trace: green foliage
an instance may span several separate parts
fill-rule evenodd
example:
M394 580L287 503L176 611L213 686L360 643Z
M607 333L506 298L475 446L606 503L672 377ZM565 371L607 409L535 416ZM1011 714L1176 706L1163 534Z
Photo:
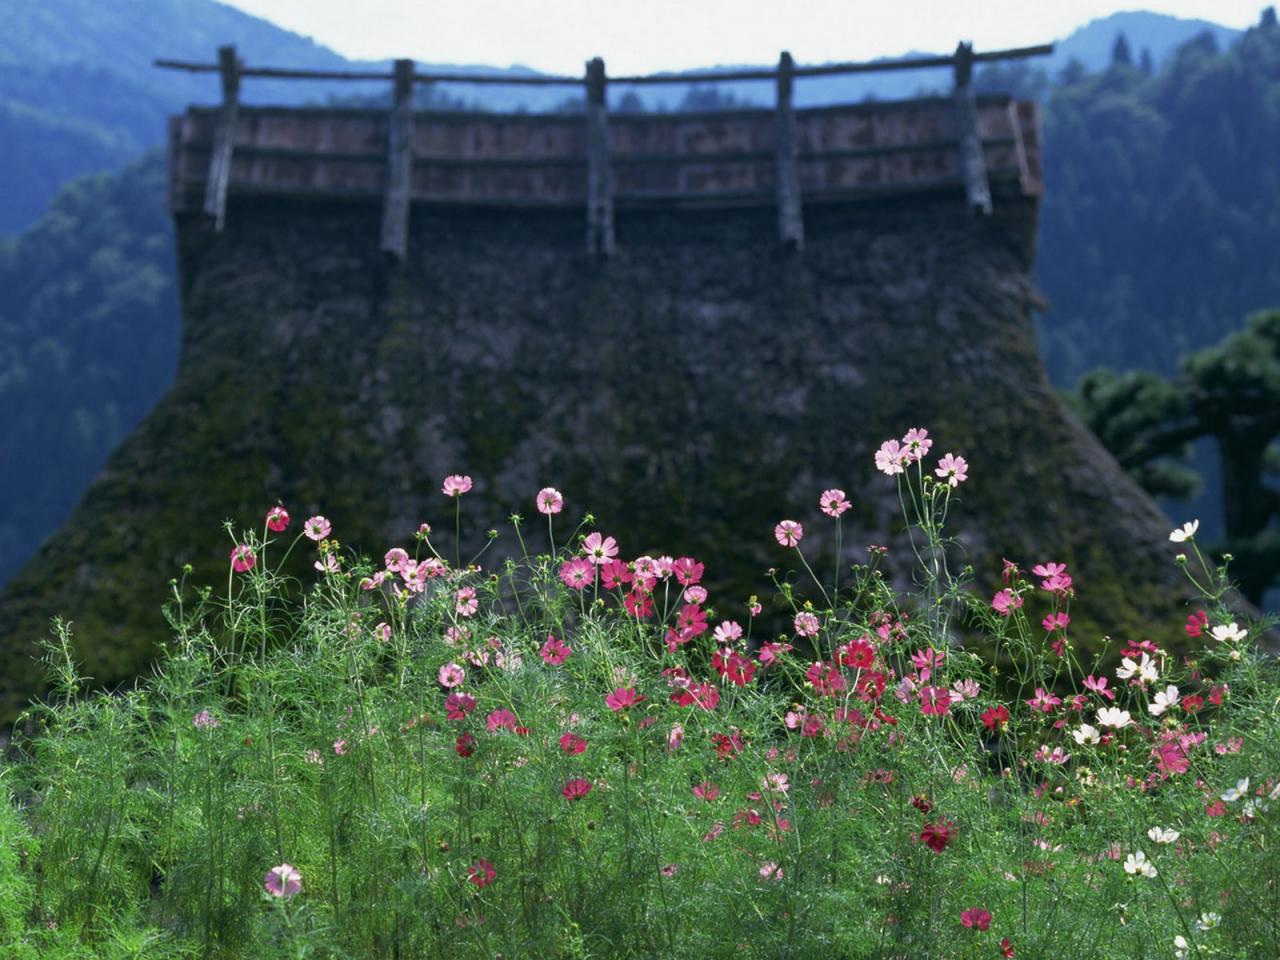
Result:
M1272 254L1280 220L1280 90L1280 30L1263 25L1247 31L1235 44L1220 50L1211 37L1184 45L1153 77L1121 64L1104 73L1066 75L1044 103L1046 188L1036 280L1054 307L1041 321L1041 336L1049 373L1056 383L1071 384L1096 365L1173 373L1181 356L1221 339L1233 318L1280 300L1280 264Z
M543 517L553 551L492 570L450 562L453 535L421 534L414 548L375 566L327 539L238 533L249 560L216 591L174 580L168 609L173 641L154 675L126 694L81 696L65 626L46 645L55 696L20 725L16 763L0 775L0 945L17 957L804 957L999 956L1005 942L1020 955L1126 960L1170 955L1181 937L1207 955L1261 960L1280 951L1280 925L1268 905L1280 898L1280 868L1271 852L1280 834L1280 676L1223 607L1227 570L1207 564L1191 537L1184 566L1219 637L1185 666L1150 642L1126 645L1127 666L1160 674L1103 698L1067 622L1046 632L1031 623L1042 611L1067 617L1075 590L1060 570L1031 579L1008 569L1001 605L970 596L944 525L955 491L917 460L894 479L918 563L916 593L897 597L873 562L828 576L806 540L786 550L806 575L786 575L769 601L796 623L765 658L749 611L683 594L702 569L646 580L645 560L614 569L583 561L585 522L565 538L560 515ZM295 552L322 570L304 583L282 572ZM298 890L267 883L275 866L299 872ZM584 591L561 582L569 562L589 571ZM986 641L966 648L952 639L961 621ZM541 652L551 634L571 648L559 662ZM628 688L640 696L630 707L607 699ZM1102 707L1131 711L1108 729ZM1156 708L1176 683L1178 705ZM624 599L655 607L635 617Z

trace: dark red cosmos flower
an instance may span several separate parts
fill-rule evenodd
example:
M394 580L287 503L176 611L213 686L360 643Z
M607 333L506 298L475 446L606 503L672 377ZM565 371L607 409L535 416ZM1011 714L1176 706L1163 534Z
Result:
M476 751L476 739L470 732L464 733L457 737L455 744L455 750L460 757L466 758L472 756Z
M566 799L571 802L586 796L592 790L592 785L588 780L580 778L575 778L566 782L561 792Z
M1009 721L1010 715L1007 709L1002 705L997 705L987 709L982 713L981 718L984 725L988 730L995 731L999 728L1003 728Z
M1002 939L1000 945L1001 953L1004 958L1013 958L1015 955L1014 949L1008 937Z
M926 815L932 810L932 804L926 796L922 794L913 797L910 804L923 814Z
M925 824L919 835L919 840L936 853L941 853L955 836L956 832L956 825L950 821L940 821Z
M468 881L480 889L494 882L496 874L494 864L482 858L468 868Z

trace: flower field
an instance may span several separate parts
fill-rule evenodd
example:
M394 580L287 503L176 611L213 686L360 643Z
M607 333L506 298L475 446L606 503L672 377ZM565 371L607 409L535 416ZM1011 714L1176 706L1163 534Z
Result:
M839 525L853 498L841 490L815 491L813 515L778 520L772 597L715 597L703 583L716 558L631 555L555 488L529 492L533 519L512 518L522 545L532 528L551 550L498 561L462 556L458 533L472 478L453 474L440 487L449 522L423 526L374 562L350 552L329 520L270 507L257 530L229 529L227 579L214 588L174 579L167 611L173 638L152 675L127 692L90 693L70 654L70 625L59 623L45 649L55 694L26 713L0 772L0 952L6 957L483 957L1274 958L1280 955L1280 683L1274 661L1254 646L1267 629L1231 611L1228 566L1200 553L1194 521L1171 532L1169 551L1199 601L1187 607L1186 636L1203 645L1193 657L1166 653L1169 637L1074 637L1071 626L1072 572L1049 556L1006 560L999 591L980 595L946 524L973 467L917 429L882 446L864 481L896 488L914 554L913 589L894 590L874 544L857 567L806 552L805 528ZM283 572L302 553L314 572L303 582Z

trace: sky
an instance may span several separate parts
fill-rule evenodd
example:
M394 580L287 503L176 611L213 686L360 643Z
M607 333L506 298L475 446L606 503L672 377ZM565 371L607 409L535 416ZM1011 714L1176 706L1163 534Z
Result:
M317 41L354 60L405 57L438 64L524 65L548 72L578 74L589 57L603 55L611 73L646 72L728 64L775 63L780 50L789 49L799 62L861 60L916 51L951 51L959 39L972 40L978 50L1031 45L1062 38L1089 21L1125 9L1143 9L1243 28L1256 22L1267 0L950 0L546 0L222 0Z

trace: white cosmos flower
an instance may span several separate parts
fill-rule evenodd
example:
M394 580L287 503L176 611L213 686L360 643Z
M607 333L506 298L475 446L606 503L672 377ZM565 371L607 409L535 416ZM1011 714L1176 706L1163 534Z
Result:
M1154 842L1158 844L1171 844L1178 840L1180 836L1180 832L1176 830L1167 830L1155 825L1147 831L1148 837Z
M1247 635L1247 631L1240 628L1235 621L1230 623L1231 624L1214 626L1211 630L1211 634L1216 641L1223 642L1238 642L1244 639Z
M1080 746L1098 744L1100 737L1098 729L1088 724L1083 724L1076 730L1072 731L1072 736Z
M1185 960L1189 957L1190 945L1184 936L1177 934L1174 938L1174 944L1175 948L1174 955L1177 960Z
M1170 684L1162 691L1157 692L1153 702L1148 705L1149 712L1158 717L1179 703L1180 697L1179 689L1174 685Z
M1100 724L1118 729L1128 726L1132 721L1128 711L1113 707L1101 707L1097 712L1097 719Z
M1222 919L1219 913L1211 912L1203 912L1195 925L1196 930L1200 932L1206 932L1215 928L1220 925Z
M1158 678L1158 670L1154 662L1146 652L1142 652L1139 661L1135 662L1132 658L1126 657L1122 659L1121 666L1117 668L1116 674L1119 679L1128 680L1137 675L1141 682L1156 682Z
M1186 523L1180 528L1173 530L1169 535L1169 541L1176 543L1181 543L1193 538L1198 529L1199 523L1198 519Z
M1148 860L1142 850L1138 850L1128 855L1124 864L1125 871L1131 875L1140 875L1150 878L1155 878L1158 874L1156 867Z
M1268 800L1280 800L1280 782L1277 783L1268 794Z
M1237 781L1236 787L1230 788L1221 795L1222 800L1228 802L1233 802L1247 795L1250 782L1248 776Z

